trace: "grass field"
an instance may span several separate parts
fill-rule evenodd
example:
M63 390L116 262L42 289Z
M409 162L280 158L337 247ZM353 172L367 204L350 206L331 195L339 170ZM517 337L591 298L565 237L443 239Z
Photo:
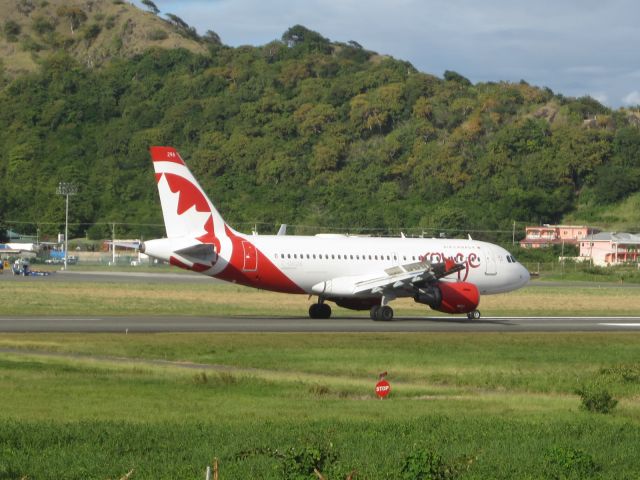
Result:
M640 335L610 334L238 334L5 334L0 337L0 478L117 478L135 468L134 478L202 478L205 465L218 456L224 478L296 478L286 466L314 451L329 478L343 478L355 468L359 478L422 478L401 476L402 468L421 452L429 452L457 471L458 478L637 478L640 468L637 446L640 439ZM611 415L583 411L576 389L597 383L620 401ZM388 400L376 400L373 390L379 371L386 370L393 390Z
M350 334L0 334L0 479L119 479L133 468L131 479L203 479L205 466L219 457L221 479L315 479L311 468L316 465L328 479L343 479L355 469L357 479L511 478L636 478L640 477L640 333L509 334L501 333ZM1 282L0 299L5 314L70 314L305 315L307 297L279 295L226 285L196 284L83 283L41 280ZM640 306L636 289L535 287L505 295L483 298L482 311L486 314L600 313L637 314ZM584 410L578 390L609 393L620 403L607 415ZM383 401L376 399L373 388L381 371L387 371L393 392ZM398 314L424 315L426 310L409 302L395 304ZM337 308L337 315L354 314Z

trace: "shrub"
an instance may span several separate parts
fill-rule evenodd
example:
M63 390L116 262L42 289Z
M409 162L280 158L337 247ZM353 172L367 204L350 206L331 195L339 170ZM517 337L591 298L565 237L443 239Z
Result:
M93 40L99 35L101 31L101 27L97 24L93 24L89 25L84 32L84 38L89 41Z
M326 471L332 463L336 461L337 457L332 444L327 445L313 446L293 447L283 450L268 448L257 448L240 452L236 456L236 460L243 460L250 457L258 455L265 455L280 460L281 475L280 478L287 480L298 480L315 478L315 470L322 472Z
M582 407L588 411L593 412L606 414L611 412L615 408L618 403L618 400L614 399L609 392L602 387L596 385L588 387L584 386L575 392L580 395L582 403Z
M114 15L111 15L107 17L105 23L105 28L110 29L111 29L115 26L115 22L116 18Z
M311 478L314 473L314 469L320 472L326 469L331 462L335 461L335 455L331 448L325 447L303 447L299 448L293 447L281 453L282 479L292 479Z
M589 454L579 449L575 449L559 447L553 447L545 456L545 469L547 478L560 480L577 479L582 479L592 477L599 472L600 467Z
M404 480L444 480L453 479L458 476L457 468L453 465L447 464L439 454L428 451L420 450L411 453L405 459L400 474L400 478Z
M41 16L33 19L33 28L39 35L43 35L47 33L53 32L55 30L55 26L54 22L50 19Z
M165 39L169 37L168 36L167 32L161 29L156 29L152 31L147 35L147 39L154 41L160 41Z
M8 41L13 42L17 41L17 36L21 33L21 29L20 25L16 22L12 20L6 20L4 24L3 30L6 37Z

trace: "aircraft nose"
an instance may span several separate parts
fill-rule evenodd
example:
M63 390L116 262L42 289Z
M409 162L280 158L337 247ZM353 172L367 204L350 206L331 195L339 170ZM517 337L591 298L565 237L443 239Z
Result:
M526 285L529 282L530 278L530 274L527 268L523 266L524 265L518 263L519 268L519 272L518 272L520 280L522 286Z

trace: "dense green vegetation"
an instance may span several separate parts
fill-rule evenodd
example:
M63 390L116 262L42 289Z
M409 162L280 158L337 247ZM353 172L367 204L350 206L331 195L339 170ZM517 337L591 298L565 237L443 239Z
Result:
M181 50L152 49L132 58L116 58L100 68L90 68L62 50L42 60L38 71L3 82L0 98L0 221L16 220L34 222L21 230L41 229L43 233L56 233L64 217L62 201L54 192L59 180L76 182L81 188L72 205L72 236L108 237L108 222L129 223L121 231L137 235L158 235L162 228L140 225L162 223L147 148L155 143L176 145L230 223L250 225L264 221L263 232L281 222L298 225L297 232L309 231L302 226L359 231L368 228L396 231L400 228L455 233L477 230L510 230L513 222L556 222L580 208L588 220L593 207L618 203L640 189L640 117L637 111L612 111L590 98L569 99L526 83L473 83L455 72L445 72L443 79L416 71L409 63L370 52L355 42L337 43L297 25L285 32L281 39L260 47L231 48L207 41L208 55Z
M635 334L570 334L562 335L532 334L170 334L145 335L27 334L3 335L0 339L0 388L0 478L119 478L134 468L133 478L203 478L205 466L219 457L221 478L317 479L307 466L316 464L328 479L343 479L355 469L357 479L485 478L635 478L640 468L636 442L640 433L638 342ZM619 402L610 413L595 413L582 406L585 397L576 390L590 390L596 386ZM373 391L378 372L388 370L392 391L385 401L376 400ZM424 471L441 472L441 476L424 476Z

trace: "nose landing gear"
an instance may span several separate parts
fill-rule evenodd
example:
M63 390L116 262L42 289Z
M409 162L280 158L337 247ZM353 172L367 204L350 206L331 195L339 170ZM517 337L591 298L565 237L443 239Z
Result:
M470 320L474 319L476 320L481 318L481 312L477 310L472 311L467 313L467 318Z
M331 314L331 307L327 303L313 303L309 308L309 317L312 319L326 319L330 318Z

